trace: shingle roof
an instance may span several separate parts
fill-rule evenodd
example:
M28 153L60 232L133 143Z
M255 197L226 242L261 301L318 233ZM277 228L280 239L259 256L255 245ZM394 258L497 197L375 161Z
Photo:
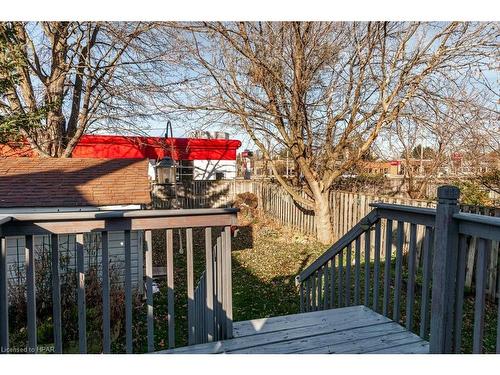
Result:
M62 207L140 204L147 204L151 201L148 173L148 161L144 159L106 159L76 158L0 158L0 207Z

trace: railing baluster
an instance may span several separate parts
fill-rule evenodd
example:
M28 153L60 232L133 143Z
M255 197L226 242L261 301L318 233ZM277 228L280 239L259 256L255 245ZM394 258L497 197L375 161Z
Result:
M423 253L423 276L422 293L421 306L420 329L420 336L424 339L428 339L428 331L430 319L429 309L430 293L430 283L432 272L432 257L433 235L433 229L430 227L426 227L425 231Z
M214 278L214 262L212 246L212 235L211 228L207 227L205 230L205 236L206 268L205 266L206 272L205 276L206 278L206 303L205 301L206 309L206 316L207 338L208 342L214 341L214 282L213 284Z
M217 239L214 247L213 245L214 266L213 270L214 270L214 323L214 340L220 340L219 333L219 314L218 287L219 283L218 276L218 272L219 267L218 260L218 244Z
M202 302L206 300L206 274L204 273L203 272L202 277L200 283L201 287L200 288L200 310L201 322L205 322L206 310L204 303ZM201 324L200 329L200 333L202 338L205 343L208 333L206 324Z
M455 321L454 326L454 349L455 353L460 353L461 349L461 337L463 313L464 291L466 264L467 242L467 236L463 235L460 235L459 240L459 252L458 256L457 269L456 290L455 309L454 317Z
M322 267L318 269L318 277L317 284L318 290L317 299L318 297L317 309L320 310L323 305L323 301L322 299L323 293L322 287L323 289L323 267Z
M304 286L302 281L299 285L299 293L300 297L299 304L300 302L299 312L302 313L304 312L305 305L304 300L305 296L304 295Z
M395 322L399 322L400 316L400 296L402 280L403 241L404 231L404 221L398 221L397 228L397 236L396 259L395 281L394 300L393 319Z
M1 237L0 240L0 353L6 353L9 347L9 334L8 311L8 281L7 277L8 273L7 260L7 246L5 237Z
M168 342L169 348L175 348L175 321L174 290L174 279L173 274L174 274L173 251L173 229L166 229L166 250L167 272L167 308L168 312L167 316L168 330Z
M206 281L207 283L206 272L204 275L203 272L198 284L198 323L197 328L198 330L199 342L206 342L208 339L208 328L203 327L208 327L206 321L207 317L206 298L207 300L206 289ZM212 330L215 324L212 321ZM214 339L215 337L215 331L214 333Z
M29 353L37 353L37 338L36 315L36 301L35 278L35 262L34 255L33 236L28 234L25 238L25 263L26 275L27 297L27 317L28 339L28 345Z
M199 295L199 291L198 284L194 290L193 301L193 306L192 319L193 329L192 327L193 333L192 344L189 344L189 340L187 345L191 345L201 343L201 338L199 334L199 323L198 314L200 306Z
M489 250L487 247L485 239L480 238L478 242L478 248L476 268L476 287L475 300L474 319L473 342L473 353L477 354L482 352L483 337L484 333L485 298L487 275L487 271L489 260Z
M125 320L126 342L126 353L130 355L133 351L132 321L132 276L131 253L131 234L130 230L124 230L124 240L125 262ZM137 282L142 283L142 279Z
M153 281L152 258L152 234L151 230L146 230L145 233L146 250L145 254L146 270L146 291L147 313L147 348L148 352L154 352L154 317L153 294Z
M317 274L317 270L312 276L311 274L312 282L312 311L316 311L317 309L317 303L316 298L317 294L316 287L317 281L316 283Z
M193 314L194 312L194 266L193 249L193 245L192 228L186 228L186 249L187 271L187 286L188 308L188 344L191 345L195 343Z
M378 220L375 225L375 238L374 261L374 273L373 302L373 307L374 311L379 311L379 283L380 265L381 231L381 222L382 221Z
M51 246L51 263L52 285L53 320L54 337L55 349L55 353L62 354L62 333L61 310L61 294L60 281L59 258L59 251L58 234L51 234L50 240Z
M354 303L355 305L359 305L360 285L360 237L357 237L355 241L355 286Z
M335 308L335 278L336 272L335 257L330 260L330 287L330 304L331 308Z
M343 277L343 251L341 251L338 256L338 260L339 264L338 269L338 279L337 277L338 283L338 307L342 307L343 305L342 283Z
M383 311L383 315L387 317L389 316L390 288L391 278L392 242L392 228L393 220L388 219L386 223L385 255L384 274Z
M221 339L225 339L227 330L226 323L227 323L226 312L226 297L227 297L226 293L225 274L226 267L225 244L225 237L223 232L220 236L221 240L221 260L220 265L221 265L220 269L221 289L221 305L220 303L221 308L220 312L221 320Z
M345 276L346 274L345 283L346 288L345 299L345 306L349 307L351 303L350 298L351 300L351 258L352 246L350 242L347 247L346 262L346 271Z
M305 297L306 307L304 311L307 312L311 311L311 282L310 277L306 279L306 295Z
M110 353L111 349L110 324L110 301L109 268L109 260L108 237L108 232L104 230L101 234L102 254L102 281L103 313L103 353Z
M496 353L499 354L500 354L500 301L498 301L497 321L497 330L496 335L497 333L496 340Z
M364 287L364 305L369 307L370 280L370 261L371 239L371 232L369 228L365 233L365 264Z
M232 296L232 263L231 228L229 225L224 228L225 242L225 264L224 283L226 290L226 332L227 338L232 338L233 326Z
M77 294L78 300L78 320L79 342L79 353L87 353L86 322L86 312L85 289L85 280L84 257L84 242L83 235L84 234L80 233L76 235L76 244L75 242L77 268L78 286L78 290Z
M411 331L413 327L413 317L414 303L415 289L416 267L416 236L417 228L416 224L411 223L410 228L410 235L409 254L408 277L406 304L406 326L407 330Z
M205 336L203 326L207 326L206 315L202 312L207 311L206 307L206 303L207 295L203 293L203 286L202 282L203 278L202 277L199 281L197 288L197 306L196 310L197 314L197 318L196 331L198 339L198 343L202 343L208 341L208 331ZM213 321L212 326L213 328Z
M220 236L218 236L216 242L216 292L217 301L216 308L216 316L217 336L217 340L221 340L222 326L222 279L221 275L222 265L222 245L221 241L222 241Z
M195 327L196 343L201 343L206 342L208 336L203 336L202 328L201 330L202 325L206 325L206 321L203 321L203 316L202 311L205 307L206 301L206 296L203 296L202 293L201 278L196 287L195 292ZM205 299L202 298L205 297Z
M330 291L331 287L330 282L330 271L329 262L328 262L323 266L324 274L324 293L323 306L323 310L325 310L329 308Z

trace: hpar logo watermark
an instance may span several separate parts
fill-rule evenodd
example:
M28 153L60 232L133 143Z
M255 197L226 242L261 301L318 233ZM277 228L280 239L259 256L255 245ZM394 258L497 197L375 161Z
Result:
M0 353L5 354L30 354L41 353L39 354L48 353L54 353L55 351L55 347L53 346L47 346L39 345L41 346L37 346L36 351L35 348L21 347L6 347L0 346Z

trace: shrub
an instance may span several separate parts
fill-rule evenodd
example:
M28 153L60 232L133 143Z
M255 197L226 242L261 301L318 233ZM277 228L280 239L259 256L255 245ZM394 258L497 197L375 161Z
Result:
M240 209L240 215L244 217L250 218L250 219L256 216L256 212L258 205L258 197L254 194L249 192L245 192L237 195L233 203L233 207Z
M54 344L52 308L52 287L51 254L49 244L43 243L35 248L35 273L37 316L37 337L39 345L50 345ZM90 241L88 248L89 267L85 274L85 283L88 348L89 352L100 352L102 348L102 289L101 266L99 262L99 241ZM71 352L77 347L78 335L77 274L70 264L70 256L62 250L60 258L60 274L61 296L62 328L63 346L65 350L69 347ZM25 348L27 341L27 298L24 269L15 265L11 265L10 270L11 276L9 282L9 315L10 343L11 347ZM111 263L109 268L110 286L110 313L112 342L124 336L125 328L124 292L117 263Z
M460 190L460 202L463 204L472 205L487 206L491 204L491 200L490 200L487 192L483 190L479 184L475 182L471 181L456 181L455 184Z

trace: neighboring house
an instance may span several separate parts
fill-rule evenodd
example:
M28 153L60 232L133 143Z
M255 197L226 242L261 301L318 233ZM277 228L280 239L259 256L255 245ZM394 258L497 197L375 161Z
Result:
M151 202L147 160L131 159L89 159L75 158L63 159L45 158L4 158L0 159L0 214L31 212L56 212L135 209L145 208ZM6 237L8 264L10 282L16 284L24 283L24 260L25 248L24 237ZM143 268L143 233L139 231L131 231L132 257L132 283L142 288ZM109 253L111 266L117 270L116 274L123 280L124 270L124 232L109 232ZM59 235L61 257L61 273L76 270L75 235ZM91 264L100 268L100 235L88 233L84 235L85 263L86 270ZM35 254L40 258L50 254L50 236L34 236Z
M439 177L473 177L478 174L490 172L500 168L500 156L499 152L491 152L478 157L455 152L447 157L443 162L436 166L435 160L431 159L426 159L412 158L408 160L403 159L399 160L383 161L370 161L360 163L361 169L363 173L372 174L383 174L391 177L404 175L407 170L418 176L427 176L431 174L435 174Z
M361 169L363 173L375 175L400 175L402 168L401 169L402 162L399 160L394 160L392 161L366 161L360 162Z
M149 159L149 176L155 180L155 171L154 166L158 160L171 156L178 164L178 179L199 180L232 179L236 178L236 151L241 145L240 140L230 140L226 133L214 134L202 132L194 134L192 138L175 138L105 135L84 135L79 141L72 154L73 158L121 158ZM37 157L27 142L0 145L0 156L22 156Z
M500 151L493 151L479 156L475 155L460 153L456 152L451 155L451 162L447 169L447 173L464 176L476 176L480 174L492 172L500 169Z

